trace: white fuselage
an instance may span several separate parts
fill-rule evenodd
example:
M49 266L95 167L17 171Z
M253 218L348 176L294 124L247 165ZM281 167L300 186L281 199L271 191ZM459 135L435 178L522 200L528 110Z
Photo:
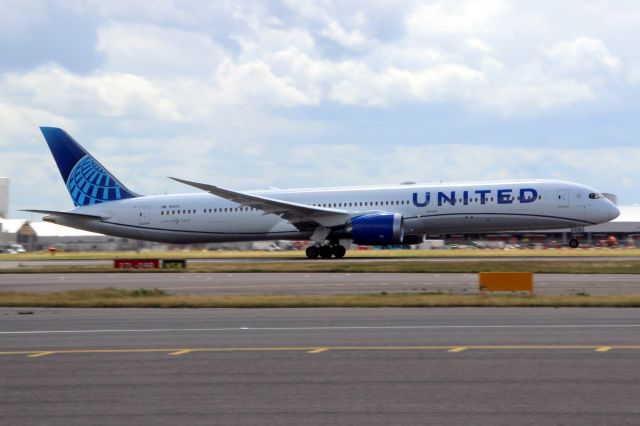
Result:
M618 216L619 212L611 202L587 186L564 181L542 180L502 181L441 184L414 184L372 187L332 188L250 191L245 193L294 203L343 210L354 216L367 212L379 211L400 213L404 220L404 235L454 233L474 233L578 227L609 221ZM102 216L102 221L67 217L56 218L55 222L63 225L121 237L173 243L192 243L273 240L291 240L310 239L314 229L300 229L275 214L265 214L260 210L250 208L207 193L181 194L139 197L75 208L69 212Z

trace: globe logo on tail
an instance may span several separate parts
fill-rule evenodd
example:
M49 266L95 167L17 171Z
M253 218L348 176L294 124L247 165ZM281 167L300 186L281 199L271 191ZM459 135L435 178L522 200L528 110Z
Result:
M109 175L100 164L95 161L91 156L85 154L75 165L69 175L67 180L66 185L76 206L82 206L100 203L106 201L118 200L124 198L128 198L127 193L118 182Z

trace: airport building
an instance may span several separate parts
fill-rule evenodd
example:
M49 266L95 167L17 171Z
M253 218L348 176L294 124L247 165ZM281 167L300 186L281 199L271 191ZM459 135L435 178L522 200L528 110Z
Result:
M52 247L69 251L103 251L130 250L138 248L138 243L134 240L119 238L66 227L42 221L29 221L22 219L0 219L0 243L9 244L16 243L21 245L28 251L36 251L45 250Z

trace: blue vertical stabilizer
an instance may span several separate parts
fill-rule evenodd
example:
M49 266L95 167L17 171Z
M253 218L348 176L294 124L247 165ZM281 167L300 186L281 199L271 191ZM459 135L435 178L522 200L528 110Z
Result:
M82 206L123 199L137 197L138 195L130 191L123 185L105 168L66 132L60 128L48 127L41 127L42 132L55 160L75 206Z

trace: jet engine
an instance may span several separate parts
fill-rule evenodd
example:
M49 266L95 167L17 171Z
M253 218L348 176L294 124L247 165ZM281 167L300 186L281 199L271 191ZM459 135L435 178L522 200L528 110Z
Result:
M399 244L402 242L404 234L404 223L402 215L398 213L386 212L375 212L352 218L346 225L345 231L352 239L355 244L364 245L386 245Z

